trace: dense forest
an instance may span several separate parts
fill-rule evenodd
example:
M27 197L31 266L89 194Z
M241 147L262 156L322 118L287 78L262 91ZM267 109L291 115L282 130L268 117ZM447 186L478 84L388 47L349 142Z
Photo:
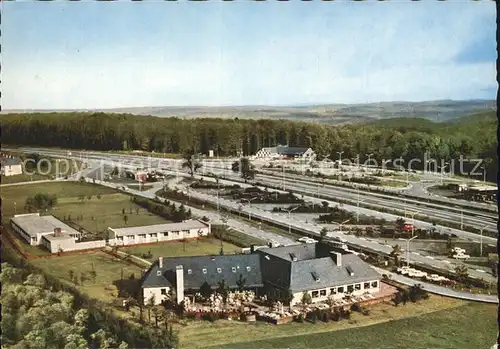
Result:
M435 159L447 161L461 158L486 158L488 177L492 180L496 178L497 160L496 154L497 140L497 119L494 110L470 115L452 122L437 123L421 118L395 118L370 123L336 126L313 123L283 120L202 119L163 118L125 114L89 113L43 113L7 114L1 117L2 137L3 144L20 144L30 146L55 146L78 149L107 150L123 150L138 149L168 153L198 152L206 154L212 148L218 156L236 155L241 149L245 155L253 154L262 147L283 144L312 147L320 158L330 155L337 160L337 152L344 151L342 158L353 158L360 153L360 161L364 162L367 154L373 154L372 158L377 160L402 158L406 161L416 158L423 159L426 152Z

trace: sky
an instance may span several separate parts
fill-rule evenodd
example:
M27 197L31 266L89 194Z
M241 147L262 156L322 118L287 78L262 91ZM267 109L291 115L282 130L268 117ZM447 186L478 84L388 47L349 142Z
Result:
M164 106L294 105L401 101L496 99L496 17L494 1L411 1L359 2L345 1L325 2L270 2L224 2L213 0L206 2L113 2L2 2L2 54L1 59L2 109L77 109Z

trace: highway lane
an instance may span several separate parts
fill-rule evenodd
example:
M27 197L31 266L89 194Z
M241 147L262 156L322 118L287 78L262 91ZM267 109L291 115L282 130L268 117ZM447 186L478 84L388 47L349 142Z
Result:
M398 198L387 198L379 197L366 192L360 191L359 197L361 202L365 204L369 204L375 207L379 207L389 209L396 209L402 212L406 210L408 214L416 211L420 215L424 215L432 219L438 219L454 223L460 223L463 211L463 224L476 227L488 226L484 229L493 232L497 231L497 223L498 217L492 214L482 212L467 210L459 210L459 214L453 208L442 206L439 208L433 208L437 205L418 202L418 206L415 202L408 201L407 203L398 201ZM358 195L356 191L345 190L325 185L320 187L293 180L295 181L286 182L285 186L297 193L304 193L313 196L321 195L330 198L340 198L344 200L349 200L354 203L357 203ZM258 178L257 181L266 185L271 185L275 187L281 187L283 181L273 178Z
M452 207L420 202L408 199L397 202L398 198L376 193L363 192L363 203L376 205L382 207L404 211L405 207L410 212L420 211L420 214L425 214L432 218L440 219L452 222L460 222L460 217L450 212L451 211L457 212L457 209ZM108 163L111 166L118 164L125 164L133 169L144 166L145 164L149 167L158 167L171 166L178 167L182 160L174 160L151 158L147 158L140 156L93 152L72 152L72 157L77 158L81 153L84 158ZM496 225L497 217L486 213L468 210L459 210L463 212L463 221L464 225L488 225L486 229L495 232L497 231ZM334 198L339 197L353 201L357 199L357 192L353 189L330 186L325 186L321 188L321 195L328 195ZM319 183L315 185L294 179L287 178L284 187L292 185L294 189L299 189L308 194L314 196L314 191L319 192ZM257 180L263 181L267 184L276 185L281 185L281 180L272 176L258 175ZM49 155L61 155L68 156L68 153L64 151L45 151L39 150L41 153ZM364 198L369 195L371 198Z
M449 288L413 279L391 272L381 268L373 267L374 269L382 275L386 275L390 276L390 279L409 286L413 286L415 284L420 284L424 289L431 293L439 294L445 296L466 300L499 304L498 296L494 295L478 294L474 294L466 292L462 292Z
M318 224L309 222L307 223L298 219L290 219L288 214L263 211L255 205L241 204L235 201L219 197L218 201L220 207L227 208L257 218L281 224L284 228L289 227L299 230L314 236L318 237L323 226ZM378 242L356 237L352 235L345 235L338 231L328 232L328 237L340 237L346 240L348 244L364 247L388 255L392 252L392 246L384 245ZM430 259L425 256L411 254L409 258L413 264L429 265L450 271L454 270L455 264L445 260L435 259ZM217 198L205 193L198 192L190 189L190 196L216 204L217 204ZM469 275L474 277L495 280L491 275L469 268ZM187 193L183 187L177 188ZM401 258L405 260L405 254Z
M174 159L150 157L144 157L144 156L93 151L71 151L71 156L76 159L86 159L115 161L117 166L121 162L138 167L167 168L174 167L180 168L183 161L182 159ZM232 174L230 170L232 161L237 160L238 159L203 159L204 167L202 171L210 169L214 171L223 170L221 174L228 175ZM493 210L497 210L496 205L481 203L471 202L463 200L435 197L446 204L445 208L454 209L448 203L466 204L472 208L477 207L487 207ZM323 180L311 177L287 173L286 176L286 181L298 180L302 181L334 184L340 182L333 180ZM68 157L68 150L50 150L38 148L19 148L27 152L35 152L52 156L57 156ZM416 188L415 193L421 193L414 196L428 198L429 196L422 187L423 183L413 183L411 186ZM439 179L432 173L418 174L421 176L427 176L435 181ZM281 178L281 174L266 170L261 170L273 176ZM392 198L384 194L370 193L365 193L369 195ZM348 191L350 189L343 187L336 187L336 189ZM368 186L363 184L357 184L355 185L362 188ZM256 177L264 176L260 174ZM345 185L347 183L341 182Z

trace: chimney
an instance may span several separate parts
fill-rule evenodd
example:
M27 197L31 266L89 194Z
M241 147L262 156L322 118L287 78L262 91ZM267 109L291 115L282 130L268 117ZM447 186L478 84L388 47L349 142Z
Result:
M159 268L163 268L163 257L159 257L158 260Z
M184 299L184 282L183 267L182 265L178 265L177 267L176 265L176 287L177 303L180 304Z
M253 243L250 247L250 252L251 254L255 252L255 246Z
M335 262L338 267L342 266L342 254L338 252L330 252L332 258Z
M54 228L54 236L57 237L62 236L62 232L61 228Z

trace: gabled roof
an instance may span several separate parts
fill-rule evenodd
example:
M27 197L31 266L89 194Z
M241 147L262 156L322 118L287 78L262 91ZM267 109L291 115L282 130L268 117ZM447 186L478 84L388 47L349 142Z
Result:
M255 254L237 255L180 257L166 258L163 259L163 268L159 268L158 260L154 263L144 276L142 284L143 287L171 287L175 285L176 281L176 267L180 265L183 266L184 280L184 289L198 289L206 282L214 289L218 287L218 282L223 280L231 288L239 287L237 283L241 275L245 280L245 287L259 287L263 286L259 256ZM157 275L159 270L162 275Z
M310 260L305 260L291 263L290 289L294 292L299 292L314 289L325 288L374 280L380 280L380 275L372 267L357 256L353 254L342 255L342 266L337 266L332 258L327 257ZM353 275L351 276L348 269L353 270ZM318 276L315 279L314 275Z
M292 245L274 248L266 248L257 250L261 253L269 254L274 256L288 261L292 261L294 255L298 261L312 259L316 258L316 244L300 244Z
M271 248L261 249L255 252L261 255L261 262L263 273L263 278L267 281L284 288L289 288L294 292L300 292L308 290L331 287L380 279L380 275L372 267L357 256L353 254L345 254L341 256L342 261L340 266L337 265L332 257L328 255L321 244L313 243ZM292 255L297 257L296 261L293 260Z
M0 162L1 166L6 166L21 165L22 163L21 159L20 158L12 157L0 157Z
M288 156L295 156L300 155L304 153L311 148L303 147L292 147L284 146L278 145L280 146L272 147L266 147L262 149L267 151L273 154L276 154Z

